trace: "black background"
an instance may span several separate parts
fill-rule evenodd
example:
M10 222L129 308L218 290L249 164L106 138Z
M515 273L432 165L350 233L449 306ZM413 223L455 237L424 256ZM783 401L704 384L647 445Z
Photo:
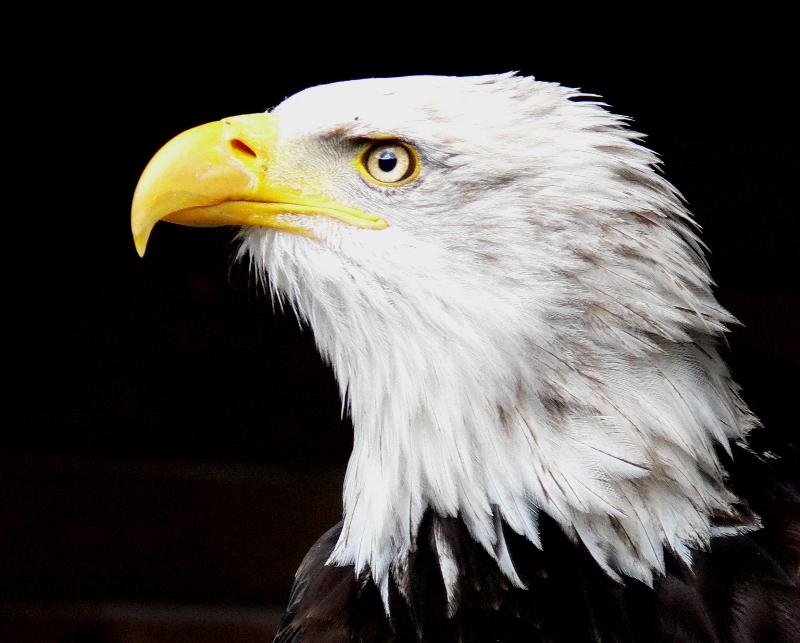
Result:
M787 427L796 404L799 326L797 249L800 236L797 189L796 55L779 30L781 16L697 26L688 14L656 33L645 20L615 31L599 25L577 32L567 17L556 23L511 16L486 17L480 29L456 30L453 24L421 27L407 14L411 7L397 7L404 15L357 27L346 13L310 27L302 10L289 17L221 9L201 22L159 23L159 18L121 9L117 16L50 15L47 30L25 26L28 48L11 62L6 103L5 377L2 386L6 419L0 440L0 454L10 466L33 471L31 462L72 462L88 468L122 462L179 463L334 468L346 462L352 440L349 422L341 419L336 383L315 352L312 335L273 310L242 268L230 267L232 233L224 229L191 229L159 224L143 260L136 255L129 229L129 206L138 176L153 153L171 137L192 126L234 114L264 111L305 86L351 78L416 74L485 74L513 70L601 95L615 112L628 115L663 159L666 176L681 190L702 228L721 299L748 327L733 329L733 362L748 398L765 423ZM193 587L190 574L166 592L146 577L135 584L43 580L50 571L40 567L22 591L17 576L0 584L4 598L117 598L207 601L282 601L290 578L279 578L277 594L240 591L224 577L214 591ZM7 506L24 515L24 501L9 493ZM24 549L24 532L15 532L13 546Z

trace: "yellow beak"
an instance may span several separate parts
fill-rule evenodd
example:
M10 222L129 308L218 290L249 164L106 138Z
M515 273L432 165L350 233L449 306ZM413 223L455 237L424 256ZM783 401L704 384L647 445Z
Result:
M191 129L175 137L156 153L143 172L133 198L131 222L133 235L138 253L143 256L152 228L160 220L191 226L252 225L275 228L311 237L307 229L292 223L294 214L330 216L360 228L381 229L388 226L382 218L335 203L306 189L301 190L270 179L270 168L279 153L277 116L270 114L251 114L228 118Z

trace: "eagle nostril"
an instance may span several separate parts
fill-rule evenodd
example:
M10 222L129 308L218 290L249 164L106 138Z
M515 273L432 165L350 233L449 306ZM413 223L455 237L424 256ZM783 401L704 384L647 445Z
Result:
M229 143L232 149L236 154L240 156L244 156L252 158L257 158L257 154L252 148L242 141L238 139L232 139Z

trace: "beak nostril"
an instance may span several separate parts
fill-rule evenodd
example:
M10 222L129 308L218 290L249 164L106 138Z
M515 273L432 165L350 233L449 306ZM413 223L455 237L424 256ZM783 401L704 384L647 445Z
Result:
M252 158L257 158L257 154L252 148L242 141L238 139L232 139L229 143L234 152L239 155L246 156Z

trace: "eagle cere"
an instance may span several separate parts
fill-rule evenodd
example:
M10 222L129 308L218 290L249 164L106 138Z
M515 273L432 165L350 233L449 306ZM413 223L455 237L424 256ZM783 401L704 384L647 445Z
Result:
M612 639L611 627L629 627L619 640L657 640L666 634L617 621L607 614L629 612L632 592L661 597L674 568L691 576L696 552L714 550L716 539L743 542L763 529L760 517L730 486L720 453L746 448L746 435L758 423L741 399L720 351L727 325L736 320L716 302L697 229L675 188L656 171L658 160L620 118L577 90L512 75L471 78L416 77L354 81L312 88L291 97L269 113L238 116L190 130L167 144L147 166L133 199L132 228L140 254L157 220L194 225L241 225L239 253L266 287L312 328L319 351L333 367L356 432L345 482L343 521L313 548L300 570L279 639L340 635L368 640L492 640L525 635L530 640L575 640ZM595 590L581 597L587 617L576 624L554 624L550 586L582 582L573 571L558 581L546 558L567 543ZM774 632L788 636L784 621L796 619L797 574L778 562L770 574ZM738 624L711 620L708 640L735 640ZM346 608L332 609L334 592L346 593ZM614 609L599 610L605 595L614 597Z

